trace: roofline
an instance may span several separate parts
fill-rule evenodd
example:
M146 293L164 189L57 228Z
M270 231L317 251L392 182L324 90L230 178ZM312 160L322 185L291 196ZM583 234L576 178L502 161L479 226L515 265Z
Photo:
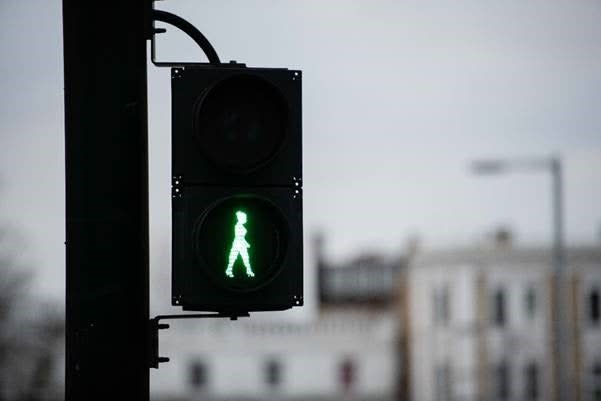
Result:
M552 248L548 247L526 247L504 246L493 247L477 246L475 247L453 248L419 252L413 256L409 263L409 267L424 267L431 265L443 264L447 265L470 264L509 263L528 263L551 264L552 260ZM601 246L578 246L578 247L566 247L566 262L570 264L589 263L596 263L601 264Z

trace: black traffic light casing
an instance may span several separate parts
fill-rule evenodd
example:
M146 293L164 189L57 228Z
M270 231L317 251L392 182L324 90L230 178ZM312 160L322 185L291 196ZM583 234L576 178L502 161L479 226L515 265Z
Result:
M239 65L172 68L172 204L173 216L172 303L186 310L215 311L230 313L286 309L303 304L302 157L301 72L292 70L246 68ZM225 268L231 264L233 248L247 248L246 258L254 276L249 276L241 249L228 276Z
M301 72L287 69L245 68L225 67L172 68L173 160L172 172L174 177L182 176L186 184L194 184L292 186L302 177L302 155ZM236 169L219 166L203 148L197 135L199 121L196 117L199 108L206 99L210 92L225 82L247 77L264 82L274 90L276 96L281 96L287 117L284 127L286 134L276 146L277 150L275 155L247 172L241 172Z

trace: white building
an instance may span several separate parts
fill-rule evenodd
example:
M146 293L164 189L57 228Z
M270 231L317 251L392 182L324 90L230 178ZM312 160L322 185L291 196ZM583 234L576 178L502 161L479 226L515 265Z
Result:
M544 249L516 249L509 246L433 252L418 255L410 262L407 284L408 291L410 392L413 401L448 400L554 400L554 395L551 315L551 253ZM570 394L573 400L592 401L601 399L601 308L599 293L601 289L601 248L578 248L568 250L565 285L569 316L566 326L570 379Z
M389 314L331 311L325 313L313 323L281 323L242 318L238 322L220 321L203 321L172 324L172 328L162 335L161 352L171 357L171 362L162 365L151 377L153 384L153 399L217 400L361 400L390 400L393 393L395 380L394 331L395 322Z

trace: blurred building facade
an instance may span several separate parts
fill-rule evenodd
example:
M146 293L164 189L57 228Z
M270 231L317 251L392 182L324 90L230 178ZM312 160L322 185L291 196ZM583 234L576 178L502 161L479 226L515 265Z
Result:
M314 319L296 322L262 319L260 314L234 322L213 320L172 324L172 329L161 333L161 353L169 356L172 361L152 373L152 399L171 400L243 401L260 400L313 400L417 401L554 400L552 319L556 312L552 310L552 255L550 249L515 247L509 235L501 235L493 243L473 247L423 252L415 244L407 249L404 256L387 257L365 253L341 263L332 263L324 256L322 240L315 242L319 309ZM565 334L570 376L570 401L601 401L601 247L571 247L566 252L565 292L568 313Z
M421 253L411 259L406 284L408 322L410 397L416 401L445 400L553 400L552 319L556 312L551 310L552 282L552 256L549 249L512 248L510 241L502 241L494 246ZM570 378L570 395L574 401L601 401L601 248L568 248L564 286L568 313L565 329Z
M258 313L250 319L244 319L234 322L213 320L192 324L172 324L172 329L161 333L161 350L171 358L171 362L162 365L154 375L152 399L205 400L345 400L390 401L398 399L401 364L398 336L400 322L397 311L397 278L406 265L405 260L399 257L387 258L364 256L336 265L327 262L323 256L322 240L317 240L317 254L319 310L315 319L301 322L285 322L261 319Z

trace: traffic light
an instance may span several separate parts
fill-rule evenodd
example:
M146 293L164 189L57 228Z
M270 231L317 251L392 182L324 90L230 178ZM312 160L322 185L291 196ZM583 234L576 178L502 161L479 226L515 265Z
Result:
M285 69L249 68L239 64L172 67L172 205L173 217L172 304L180 306L185 310L214 311L229 313L286 309L303 304L302 165L301 72Z

